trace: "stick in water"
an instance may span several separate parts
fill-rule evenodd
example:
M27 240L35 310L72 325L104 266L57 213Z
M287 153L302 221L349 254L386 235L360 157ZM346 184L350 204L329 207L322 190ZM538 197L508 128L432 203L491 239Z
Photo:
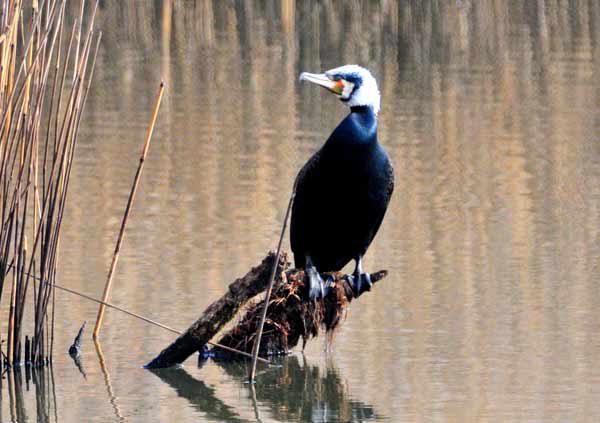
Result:
M68 351L71 356L76 356L80 354L81 348L82 338L85 326L86 326L86 322L84 321L83 325L81 327L78 332L78 333Z
M113 304L106 302L100 300L74 290L57 284L53 284L43 281L37 276L31 276L35 281L44 284L49 285L57 289L80 297L116 310L125 314L166 330L179 335L184 333L180 330L175 329L156 321ZM239 354L252 359L252 355L244 351L217 343L212 341L207 341L207 344L230 352ZM266 364L270 364L269 360L258 357L258 360ZM0 347L0 360L2 357L2 352ZM0 362L0 370L2 366ZM95 340L96 344L99 341ZM13 267L11 264L9 267Z
M109 295L115 268L118 261L120 250L124 235L125 229L129 215L135 196L145 160L154 128L163 95L165 83L161 81L157 98L147 135L140 159L136 174L134 180L121 226L111 265L106 282L102 299L103 303L107 302ZM105 305L101 304L99 308L98 314L92 338L97 339L102 325L103 316L105 311Z
M296 187L294 183L293 190L289 201L284 220L278 244L276 255L271 273L269 282L265 296L265 300L262 314L257 333L255 342L253 346L252 363L248 381L253 384L255 376L260 344L267 313L269 303L274 280L276 271L279 265L279 261L282 243L285 233L289 216L293 203L296 192Z

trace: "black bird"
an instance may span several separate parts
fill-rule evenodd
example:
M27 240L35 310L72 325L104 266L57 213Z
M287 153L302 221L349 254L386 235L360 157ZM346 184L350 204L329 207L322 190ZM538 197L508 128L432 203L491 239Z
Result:
M394 183L393 169L387 154L377 141L377 115L379 111L380 95L375 79L368 70L356 65L344 65L321 74L301 73L300 79L320 85L336 95L351 110L349 115L337 126L320 150L311 157L299 172L295 183L296 195L292 209L291 228L291 243L296 268L305 268L309 281L309 298L314 299L325 296L330 281L324 282L318 272L339 271L351 260L355 260L356 267L350 280L355 296L371 287L370 275L362 270L362 259L380 226L393 191Z

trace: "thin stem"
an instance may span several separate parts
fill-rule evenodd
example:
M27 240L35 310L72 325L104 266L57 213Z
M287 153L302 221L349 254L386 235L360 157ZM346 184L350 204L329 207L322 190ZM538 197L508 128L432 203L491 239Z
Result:
M63 286L53 283L51 284L42 280L36 276L30 276L36 281L40 283L77 296L113 309L150 324L179 335L183 333L183 331L178 330L146 317L113 304L98 299ZM206 342L215 347L239 354L251 358L252 355L243 351L211 341ZM259 358L259 361L269 364L269 361L265 359Z
M276 272L278 267L282 244L294 199L296 193L295 184L289 200L277 248L274 264L271 271L270 278L265 297L263 310L256 337L253 347L252 360L252 364L249 376L249 382L253 383L254 381L261 339L270 299L271 294Z
M164 82L161 81L154 109L150 123L145 143L142 152L137 170L131 190L121 226L120 231L107 278L102 299L103 302L107 302L110 292L113 276L119 257L120 250L124 236L126 226L142 172L144 163L149 147L151 138L153 133L165 86ZM105 310L104 304L100 304L98 314L92 338L97 339L100 331Z

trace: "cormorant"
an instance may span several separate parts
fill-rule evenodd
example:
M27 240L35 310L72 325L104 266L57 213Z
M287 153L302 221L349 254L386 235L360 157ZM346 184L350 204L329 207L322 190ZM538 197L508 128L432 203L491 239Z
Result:
M291 243L296 268L305 268L309 280L308 295L312 299L326 296L330 280L324 282L318 272L339 271L351 260L355 260L356 266L350 281L355 297L371 287L370 275L362 270L362 259L380 226L393 191L394 183L393 169L387 154L377 140L377 116L380 106L380 94L375 79L368 70L356 65L345 65L320 74L302 73L299 78L322 86L337 96L350 109L350 113L334 130L320 150L315 153L300 170L295 183L296 194L292 209L291 228Z

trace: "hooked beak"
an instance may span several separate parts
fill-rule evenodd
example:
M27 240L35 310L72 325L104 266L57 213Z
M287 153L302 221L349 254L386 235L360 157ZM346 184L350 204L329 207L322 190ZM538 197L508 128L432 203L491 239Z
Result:
M301 81L305 80L321 86L327 89L331 92L340 95L342 94L344 88L344 84L341 79L337 81L332 80L325 74L315 74L306 72L302 72L299 79Z

